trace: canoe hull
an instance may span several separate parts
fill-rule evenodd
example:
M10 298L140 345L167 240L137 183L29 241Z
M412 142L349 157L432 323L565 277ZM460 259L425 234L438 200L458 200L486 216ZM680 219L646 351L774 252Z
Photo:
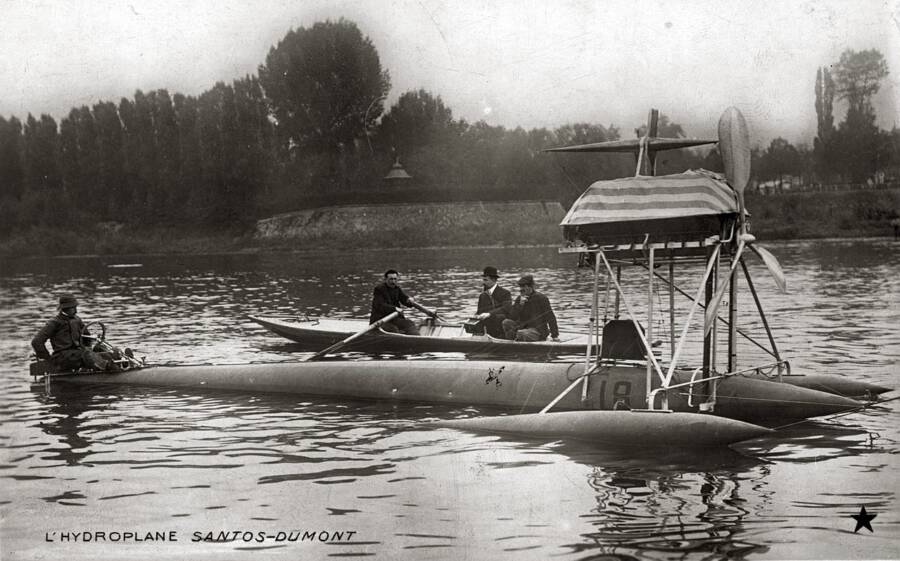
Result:
M491 355L519 356L584 354L586 350L585 336L561 335L561 341L517 342L467 334L460 325L439 326L422 326L422 336L411 336L375 330L360 337L341 348L341 353L346 351L411 353L418 352L456 352L486 356ZM330 320L318 322L292 322L271 318L249 316L250 320L276 334L301 345L305 349L317 351L336 343L363 329L367 325L363 322L348 320Z
M117 374L89 374L54 379L53 383L102 383L226 390L246 392L274 392L355 399L442 403L463 406L497 406L523 412L540 410L567 388L583 371L583 364L487 361L330 361L236 365L151 367ZM827 415L859 407L859 402L843 397L789 385L734 376L719 383L714 414L729 418L768 423ZM589 378L587 391L581 383L559 401L554 410L607 410L645 407L646 373L642 367L612 366ZM669 407L676 412L696 412L703 397L699 391L691 395L680 389L669 391Z

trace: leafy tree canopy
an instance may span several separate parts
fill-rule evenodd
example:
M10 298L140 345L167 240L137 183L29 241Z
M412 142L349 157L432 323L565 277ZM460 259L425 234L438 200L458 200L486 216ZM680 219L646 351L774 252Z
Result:
M452 129L453 121L451 110L445 106L440 97L436 97L422 89L404 93L379 124L379 136L392 148L404 156L410 154L415 147L427 145Z
M859 52L849 49L842 53L840 60L834 67L834 79L839 99L847 100L851 107L860 109L869 104L871 97L880 89L880 80L888 75L887 64L882 54L877 49L864 50Z
M361 137L372 123L381 115L383 108L380 100L389 92L390 84L388 72L382 70L378 54L370 39L363 36L355 23L342 19L337 22L326 21L314 24L311 28L292 30L269 52L264 65L259 66L259 79L271 104L279 132L288 145L314 151L335 151Z

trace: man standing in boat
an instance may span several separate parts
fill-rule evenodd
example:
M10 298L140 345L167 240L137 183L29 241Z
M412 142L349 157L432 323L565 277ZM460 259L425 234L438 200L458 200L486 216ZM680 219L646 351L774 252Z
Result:
M39 359L50 360L55 371L62 372L82 368L101 371L120 371L115 359L120 358L108 352L96 353L84 345L83 337L90 336L77 312L78 302L74 296L66 294L59 297L58 315L50 319L31 341L32 346ZM52 357L46 348L46 343L49 339L53 352Z
M555 342L559 340L557 320L547 297L535 289L534 279L532 275L524 275L518 281L520 294L513 304L509 314L509 319L503 320L502 325L507 339L526 342L543 341L550 335Z
M479 296L476 314L475 318L481 321L485 332L489 335L496 338L504 338L505 334L501 323L506 319L512 306L511 293L498 285L499 274L496 268L488 265L483 272L483 291Z
M380 327L386 331L416 336L420 335L419 329L417 325L403 316L401 305L409 307L415 307L432 317L436 315L418 304L399 287L399 274L396 270L390 269L384 273L385 281L374 288L369 323L371 324L394 312L400 312L400 315L391 321L386 323Z

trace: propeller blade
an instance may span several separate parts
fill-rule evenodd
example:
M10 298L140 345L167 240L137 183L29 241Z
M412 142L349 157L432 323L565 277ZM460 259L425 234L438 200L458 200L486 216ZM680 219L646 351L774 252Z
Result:
M725 291L729 286L735 269L739 262L740 257L746 245L743 239L739 243L737 250L733 258L729 273L726 281L721 284L718 289L708 307L705 314L704 331L704 337L710 332L715 323L717 312Z
M544 152L638 152L640 148L640 139L627 139L586 144L543 149ZM659 151L697 146L716 143L716 140L706 139L671 138L649 137L645 142L645 149L651 153Z
M751 154L748 128L745 120L739 109L730 106L723 114L719 121L718 126L719 145L725 169L725 174L732 187L736 192L742 209L743 192L749 182L751 165Z
M757 247L754 245L750 245L751 249L761 258L769 270L775 281L777 286L783 293L787 293L786 286L786 278L782 268L776 257L767 250L761 247Z

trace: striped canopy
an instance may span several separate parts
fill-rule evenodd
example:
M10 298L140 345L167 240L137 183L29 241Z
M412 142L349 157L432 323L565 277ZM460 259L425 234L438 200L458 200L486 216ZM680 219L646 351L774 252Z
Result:
M573 226L634 221L641 221L727 214L738 214L737 196L721 175L704 170L691 170L680 174L661 176L641 176L594 182L572 206L560 226Z

